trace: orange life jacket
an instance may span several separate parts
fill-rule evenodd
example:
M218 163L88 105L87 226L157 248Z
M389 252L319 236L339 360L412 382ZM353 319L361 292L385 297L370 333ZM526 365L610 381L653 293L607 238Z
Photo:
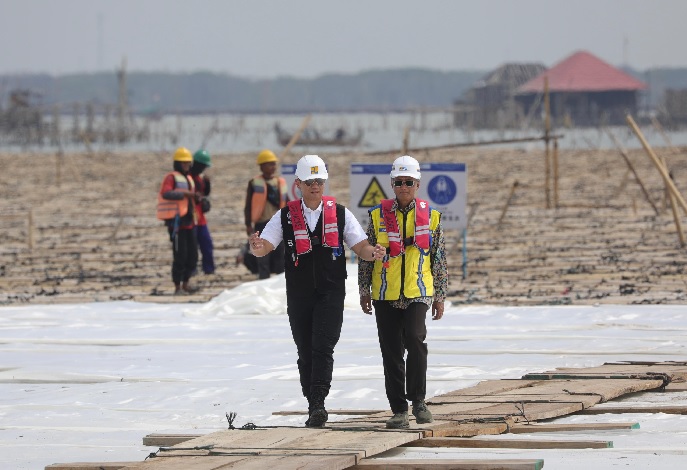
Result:
M264 210L267 200L267 183L262 175L255 176L251 181L253 192L251 202L251 222L254 223L259 220ZM280 196L280 202L279 207L280 209L286 206L288 190L286 182L283 177L278 177L278 188Z
M170 200L162 198L162 184L158 195L157 214L157 218L161 220L167 220L175 218L178 214L181 218L188 213L188 200L184 198L180 200ZM170 172L163 180L163 184L164 186L164 181L170 173L174 176L175 184L175 188L194 190L195 186L192 179L188 178L181 173L177 172Z

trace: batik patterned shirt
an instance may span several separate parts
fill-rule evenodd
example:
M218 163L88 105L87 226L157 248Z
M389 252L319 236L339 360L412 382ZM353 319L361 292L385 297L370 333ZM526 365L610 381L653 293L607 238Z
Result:
M431 307L433 301L444 302L448 291L448 282L447 263L445 251L445 241L441 224L440 222L436 229L431 233L432 241L429 254L431 265L431 270L433 278L434 296L426 296L407 299L402 293L398 300L391 301L391 306L395 308L405 309L413 302L421 302ZM359 292L360 296L371 296L371 291L372 277L374 262L359 259L358 274L358 278ZM369 241L373 246L377 244L377 240L373 222L372 223L371 217L366 231ZM403 213L408 213L415 208L415 199L404 209L399 208L395 198L392 207L393 211L399 210Z

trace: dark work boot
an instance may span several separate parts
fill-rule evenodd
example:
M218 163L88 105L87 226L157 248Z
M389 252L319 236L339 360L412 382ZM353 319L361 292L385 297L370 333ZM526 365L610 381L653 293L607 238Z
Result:
M386 428L391 429L404 429L409 427L409 420L407 411L402 411L394 414L390 419L386 421Z
M328 419L328 414L324 406L324 395L320 393L314 392L309 402L309 417L305 424L307 427L320 428L324 426Z
M412 414L415 416L417 424L424 424L433 422L433 418L431 413L427 407L424 400L417 400L413 401L412 408Z

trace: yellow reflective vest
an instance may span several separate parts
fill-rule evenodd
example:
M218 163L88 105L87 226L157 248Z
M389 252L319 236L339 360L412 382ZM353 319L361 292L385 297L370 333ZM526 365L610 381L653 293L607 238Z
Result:
M372 300L398 300L402 293L405 298L430 297L434 295L434 288L429 249L425 254L413 244L405 247L405 253L394 258L385 257L383 261L375 260L372 276ZM381 205L369 210L378 243L386 248L390 247L382 214ZM414 237L415 229L415 208L405 214L399 210L395 211L399 229L402 238L407 239ZM441 213L431 208L430 221L430 232L433 233L437 229L440 222Z

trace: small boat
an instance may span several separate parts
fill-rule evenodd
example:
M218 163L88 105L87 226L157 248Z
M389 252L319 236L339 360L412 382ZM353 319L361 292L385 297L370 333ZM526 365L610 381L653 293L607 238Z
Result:
M294 145L297 146L355 146L361 143L363 136L363 132L359 129L355 135L350 135L342 128L337 129L334 135L329 137L321 136L317 130L306 128L301 133ZM283 130L278 123L275 126L275 131L277 135L277 139L280 145L285 146L290 142L293 135Z

